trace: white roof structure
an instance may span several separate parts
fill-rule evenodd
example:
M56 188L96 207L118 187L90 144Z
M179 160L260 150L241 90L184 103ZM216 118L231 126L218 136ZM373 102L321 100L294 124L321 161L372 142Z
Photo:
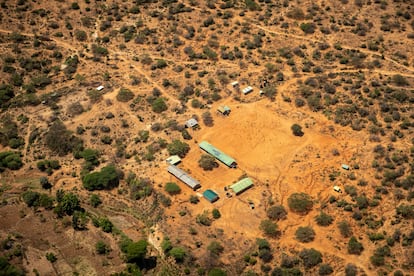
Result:
M233 87L238 86L239 82L237 81L232 82L231 84Z
M253 91L253 88L250 86L248 86L242 90L242 93L246 95L247 94Z
M198 125L198 121L196 119L192 118L188 120L185 124L186 127L188 128L192 128Z
M194 190L195 190L201 187L200 183L196 180L194 179L185 172L177 167L173 165L169 165L171 166L168 166L168 172L170 173L186 184L188 186Z
M104 89L104 86L101 85L97 87L96 90L100 91Z

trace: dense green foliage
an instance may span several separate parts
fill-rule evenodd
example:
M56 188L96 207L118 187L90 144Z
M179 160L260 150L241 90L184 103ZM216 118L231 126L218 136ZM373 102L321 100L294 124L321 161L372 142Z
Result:
M9 151L7 152L0 152L0 172L4 171L6 169L16 170L20 169L23 165L23 163L22 161L19 153Z
M117 171L115 167L111 165L107 165L109 166L104 167L98 172L93 172L88 174L83 177L82 181L85 188L90 191L96 190L111 189L118 186L119 184L119 176Z
M286 218L287 214L287 212L283 205L273 205L269 207L266 212L268 218L274 220L281 220Z
M189 145L188 144L177 139L175 139L171 143L167 145L167 149L170 155L177 155L181 157L182 159L187 154L190 149Z
M126 259L128 263L138 263L143 260L147 252L147 247L148 243L144 240L141 240L137 242L132 242L127 246L126 251Z
M202 154L198 162L199 166L205 170L205 171L212 170L220 165L216 162L216 160L213 156L206 154Z

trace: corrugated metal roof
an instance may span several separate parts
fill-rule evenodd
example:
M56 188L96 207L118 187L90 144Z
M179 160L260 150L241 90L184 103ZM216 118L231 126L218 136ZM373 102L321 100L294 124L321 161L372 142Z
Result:
M191 188L194 190L200 187L201 187L200 183L196 180L190 176L184 171L173 165L169 165L171 166L168 166L168 172L169 172L186 184Z
M251 187L252 185L253 187L253 181L249 178L244 178L238 182L230 186L230 187L236 195Z
M166 162L172 165L173 165L177 164L181 162L181 158L177 155L175 155L168 157L166 160Z
M202 141L199 145L199 147L215 157L217 159L226 165L230 167L236 167L237 165L236 161L232 158L219 150L207 142L206 141Z
M213 191L209 189L204 192L203 191L203 195L208 201L213 202L219 199L218 194Z

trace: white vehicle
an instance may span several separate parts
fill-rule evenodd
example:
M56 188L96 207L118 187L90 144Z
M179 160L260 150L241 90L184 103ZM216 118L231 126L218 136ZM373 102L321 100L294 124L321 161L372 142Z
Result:
M334 186L333 189L335 192L342 193L342 191L340 187L338 186Z

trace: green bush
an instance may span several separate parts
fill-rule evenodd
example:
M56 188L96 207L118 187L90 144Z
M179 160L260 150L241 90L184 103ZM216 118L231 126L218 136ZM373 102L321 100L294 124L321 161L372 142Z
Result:
M167 145L167 149L170 155L177 155L181 157L182 159L187 154L190 149L189 145L188 144L177 139L175 139L171 143Z
M119 184L119 176L117 171L115 167L111 165L102 168L100 172L96 172L90 173L86 175L82 178L83 184L86 189L90 191L96 190L111 189L118 186Z
M269 207L266 212L268 218L274 220L281 220L286 218L287 214L287 212L283 205L274 205L270 207Z
M16 170L20 169L23 165L23 163L21 159L20 154L16 152L12 152L11 151L7 152L0 152L0 172L4 171L7 168L12 170Z
M199 166L204 170L207 171L212 170L220 165L216 162L216 160L213 156L206 154L202 154L198 162Z
M109 251L110 253L110 246L108 245L104 242L100 240L101 241L98 241L95 245L96 250L97 254L103 255L108 253Z
M318 251L313 248L309 249L304 249L299 253L299 257L302 259L303 263L306 268L311 268L317 265L322 262L322 254Z
M86 41L87 37L87 35L85 31L81 30L75 30L75 38L79 41Z
M303 133L302 128L301 126L297 124L293 124L291 127L292 132L295 136L299 136L300 137L304 135L304 131Z
M71 131L68 130L61 120L56 120L50 127L48 131L45 136L46 145L50 150L61 156L67 155L66 154L82 147L83 141L73 135Z
M348 244L348 252L349 254L360 255L364 249L363 245L359 242L358 241L354 236L352 236L349 241Z
M185 257L187 254L187 253L184 248L178 247L174 247L169 251L169 255L173 257L177 263L181 263L183 262Z
M331 225L333 221L333 217L327 214L322 211L321 211L319 215L315 217L315 220L319 226L326 226Z
M116 97L117 100L121 102L127 102L133 99L134 97L134 95L132 91L126 88L121 88L118 93Z
M215 256L219 256L224 251L224 247L217 241L212 241L207 247L207 249L211 254Z
M166 104L164 99L162 98L156 98L152 103L152 110L157 113L161 113L167 110L168 108L167 104Z
M267 236L272 237L276 237L280 235L280 232L276 223L270 220L262 220L260 224L260 228L264 233Z
M307 214L313 207L313 203L312 199L308 194L304 193L294 193L289 196L288 201L288 205L291 210L298 213L303 214Z
M295 235L296 239L300 241L305 243L313 241L315 237L315 232L310 226L306 226L304 227L300 227L296 230Z
M215 208L212 210L212 215L214 219L219 219L221 216L221 214L219 210Z
M165 187L165 191L171 195L179 194L181 192L181 188L174 182L169 182L167 183L166 183Z
M143 260L147 252L147 246L148 244L146 240L141 240L137 242L132 242L127 245L126 250L126 258L128 263L137 263Z
M99 195L95 194L92 194L90 198L90 202L91 206L95 208L99 206L102 202L101 197L100 199Z

